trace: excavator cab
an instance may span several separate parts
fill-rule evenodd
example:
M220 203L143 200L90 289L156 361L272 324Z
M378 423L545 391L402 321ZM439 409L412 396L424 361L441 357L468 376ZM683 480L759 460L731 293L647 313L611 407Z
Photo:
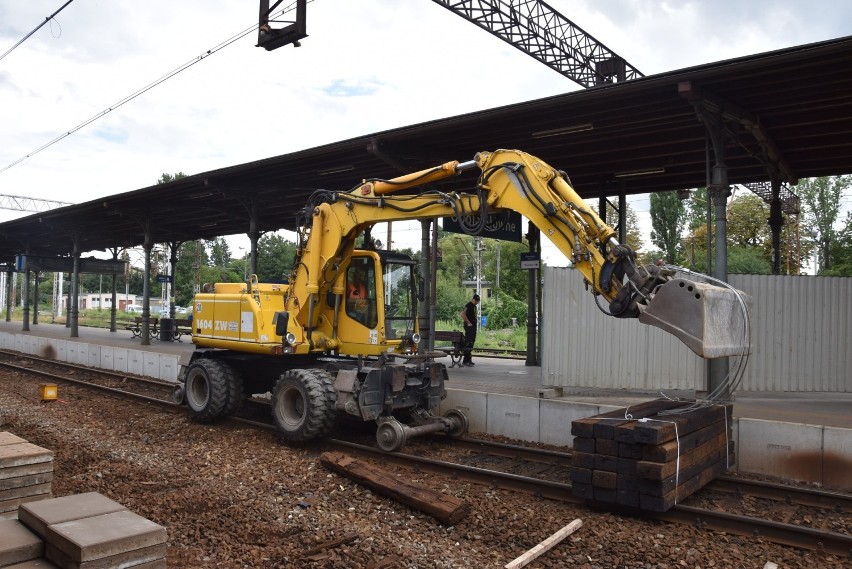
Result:
M347 350L355 349L354 353L365 353L364 349L358 350L356 345L376 347L383 346L390 352L401 351L414 351L417 335L416 262L406 255L384 251L360 250L354 252L346 270L344 314L338 334L341 342L345 344Z

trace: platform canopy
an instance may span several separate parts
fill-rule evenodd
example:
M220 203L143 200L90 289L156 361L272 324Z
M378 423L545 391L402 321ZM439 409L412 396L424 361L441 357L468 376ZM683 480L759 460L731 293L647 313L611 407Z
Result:
M309 149L197 174L183 179L40 213L0 224L0 262L11 262L15 254L68 255L76 239L82 252L142 244L147 226L154 242L178 242L249 232L252 216L259 231L295 228L297 212L314 189L348 190L364 178L388 178L448 161L471 159L477 151L510 148L524 150L565 171L584 198L696 188L707 185L707 130L701 116L721 116L731 184L769 181L770 173L788 184L802 178L852 173L852 36L695 67L380 132ZM463 190L474 183L475 175L443 182L445 189ZM509 72L504 79L523 81Z

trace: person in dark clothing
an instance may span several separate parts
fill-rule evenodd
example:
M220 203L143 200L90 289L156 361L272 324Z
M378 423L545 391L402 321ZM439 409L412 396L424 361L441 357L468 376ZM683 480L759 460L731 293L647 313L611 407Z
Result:
M465 348L463 355L462 365L467 366L473 366L471 351L475 342L477 330L477 314L476 307L480 300L479 295L474 294L471 301L468 302L460 314L464 322L465 342Z

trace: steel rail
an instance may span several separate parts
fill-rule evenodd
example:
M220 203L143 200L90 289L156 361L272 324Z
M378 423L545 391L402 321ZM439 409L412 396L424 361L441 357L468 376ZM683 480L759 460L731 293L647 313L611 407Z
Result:
M736 478L721 475L705 487L706 490L765 498L801 505L830 509L845 513L852 513L852 495L836 492L806 488L799 488L777 483Z
M805 549L822 551L848 559L852 559L852 536L800 526L721 512L680 505L677 505L665 513L651 513L648 517L661 521L690 524L700 528L712 529L747 536L762 538L771 542Z
M0 366L52 379L53 380L60 381L91 388L114 395L125 398L142 400L147 402L156 404L168 409L177 409L179 406L169 400L158 399L144 395L100 385L95 383L59 375L55 373L43 371L28 367L6 362L0 362ZM92 373L99 373L88 368L82 368Z

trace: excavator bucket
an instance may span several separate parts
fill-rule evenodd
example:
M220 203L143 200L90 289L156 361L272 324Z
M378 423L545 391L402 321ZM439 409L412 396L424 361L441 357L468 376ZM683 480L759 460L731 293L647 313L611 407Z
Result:
M750 297L739 291L684 279L674 279L661 286L639 316L639 321L658 327L676 336L696 354L707 359L729 356L738 356L750 353L750 342L748 328Z

